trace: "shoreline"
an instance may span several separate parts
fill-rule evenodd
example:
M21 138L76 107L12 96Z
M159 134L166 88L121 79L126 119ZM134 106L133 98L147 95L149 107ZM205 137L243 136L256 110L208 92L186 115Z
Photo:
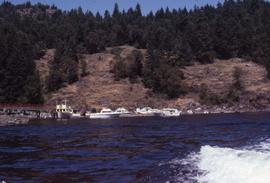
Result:
M0 127L7 126L23 125L30 124L28 123L37 120L60 120L62 119L46 118L35 118L27 116L15 115L0 115ZM168 117L171 118L181 118L181 116L186 116L205 115L225 114L238 114L249 113L253 113L270 112L270 110L269 109L261 110L247 110L241 109L243 110L234 110L236 111L228 110L209 110L209 113L205 113L205 111L193 111L193 113L190 113L186 111L181 113L179 117ZM153 115L155 114L151 115L147 114L148 115L136 114L131 114L129 115L119 116L119 118L130 118L157 117L161 117L163 116ZM91 119L84 116L83 116L79 118L71 118L71 120L74 119ZM162 117L165 118L169 118L167 117Z

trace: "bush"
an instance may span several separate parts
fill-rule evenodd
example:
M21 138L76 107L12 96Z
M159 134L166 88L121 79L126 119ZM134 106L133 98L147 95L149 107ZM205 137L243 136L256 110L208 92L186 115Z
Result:
M127 66L125 62L119 57L116 60L116 61L113 66L112 72L114 73L115 80L118 80L123 79L127 77Z
M142 64L143 56L141 52L137 50L134 50L127 60L123 60L118 54L116 57L116 61L113 65L112 74L113 72L116 80L124 79L128 77L130 81L130 82L134 83L138 80L136 79L142 75L142 70L143 66Z
M242 73L243 73L241 68L237 67L235 67L233 73L233 82L230 88L227 96L227 100L230 102L239 102L239 98L243 91L244 91L244 87L242 79Z
M162 57L160 50L154 50L148 49L148 56L143 69L143 81L146 87L151 88L154 92L159 93L166 94L170 99L179 97L181 94L185 94L187 91L187 87L183 84L182 79L184 79L184 75L182 71L177 67L170 64L166 58Z
M270 63L268 61L265 65L265 66L267 73L267 78L270 79Z
M244 90L244 84L243 86L242 76L243 72L241 68L237 67L235 67L233 73L233 83L232 87L236 89L237 90L241 91Z
M80 75L81 77L85 77L85 76L89 75L89 72L87 68L87 64L85 60L82 60L80 63L81 71Z
M146 79L148 79L147 81L148 87L152 88L154 92L166 94L170 99L179 97L181 95L186 93L187 89L187 87L183 84L182 80L184 77L182 71L166 64L162 64L161 66L155 69L152 75L149 76L151 77Z
M208 52L204 52L199 55L198 58L197 58L200 63L204 64L213 63L214 61L215 56L216 58L216 53L213 51L206 51Z
M142 74L142 70L143 66L142 64L143 56L141 52L137 50L134 50L131 55L128 66L127 67L127 74L131 82L133 82L137 79L136 78L141 76Z
M208 99L208 89L206 85L207 84L203 84L200 86L199 93L199 97L202 103L205 103Z

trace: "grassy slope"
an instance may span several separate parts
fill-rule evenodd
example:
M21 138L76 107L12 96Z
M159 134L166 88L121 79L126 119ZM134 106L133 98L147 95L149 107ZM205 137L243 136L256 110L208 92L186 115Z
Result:
M241 68L243 72L242 78L244 79L245 92L241 97L240 104L235 104L235 106L243 105L247 108L264 108L268 107L270 99L269 91L270 89L270 82L266 77L266 73L263 67L252 62L239 59L221 60L216 60L215 63L203 65L197 64L187 67L183 69L186 78L184 82L191 88L193 92L174 100L167 100L165 97L153 94L149 89L145 88L141 82L133 84L127 80L115 81L112 73L110 73L111 67L115 59L115 54L120 54L121 57L127 61L130 54L135 48L128 46L120 46L122 47L109 48L103 53L99 53L91 55L84 55L84 58L88 65L88 70L90 74L71 85L69 85L52 94L46 96L48 104L55 104L56 100L67 98L74 107L88 106L90 108L110 107L115 108L119 106L123 106L127 108L132 108L146 106L159 107L163 107L194 108L201 107L199 97L199 92L201 84L205 84L211 93L221 96L225 95L232 82L232 75L233 71L236 66ZM48 72L46 60L51 60L53 51L50 49L41 61L37 66L40 71L43 82ZM146 50L141 50L144 54ZM202 106L206 108L207 106Z

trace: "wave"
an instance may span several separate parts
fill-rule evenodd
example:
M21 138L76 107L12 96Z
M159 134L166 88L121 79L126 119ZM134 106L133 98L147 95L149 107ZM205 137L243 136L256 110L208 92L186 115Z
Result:
M187 182L210 183L270 183L270 139L262 142L257 145L250 146L239 149L227 148L220 147L216 146L202 146L198 153L192 153L185 158L186 159L178 160L176 159L170 162L171 165L181 165L181 171L176 177L176 182ZM184 170L185 174L183 172L183 167L189 171Z

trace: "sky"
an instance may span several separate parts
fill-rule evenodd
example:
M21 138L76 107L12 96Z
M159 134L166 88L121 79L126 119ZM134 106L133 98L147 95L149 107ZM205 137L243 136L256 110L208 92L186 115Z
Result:
M39 2L44 4L48 4L50 5L54 4L59 8L63 9L64 10L69 10L73 8L76 8L80 6L82 7L84 11L89 10L93 12L94 13L99 12L103 14L106 9L107 9L111 12L113 9L115 3L117 2L121 11L124 9L126 10L131 7L135 7L138 2L141 6L142 12L145 14L149 13L151 10L155 12L157 9L169 7L171 9L176 8L174 9L182 8L186 7L187 9L191 9L195 6L202 6L208 4L212 5L216 5L218 2L222 2L225 0L30 0L30 2L34 3L34 4ZM28 0L7 0L14 4L18 4L26 2ZM5 0L0 0L0 1L4 1Z

